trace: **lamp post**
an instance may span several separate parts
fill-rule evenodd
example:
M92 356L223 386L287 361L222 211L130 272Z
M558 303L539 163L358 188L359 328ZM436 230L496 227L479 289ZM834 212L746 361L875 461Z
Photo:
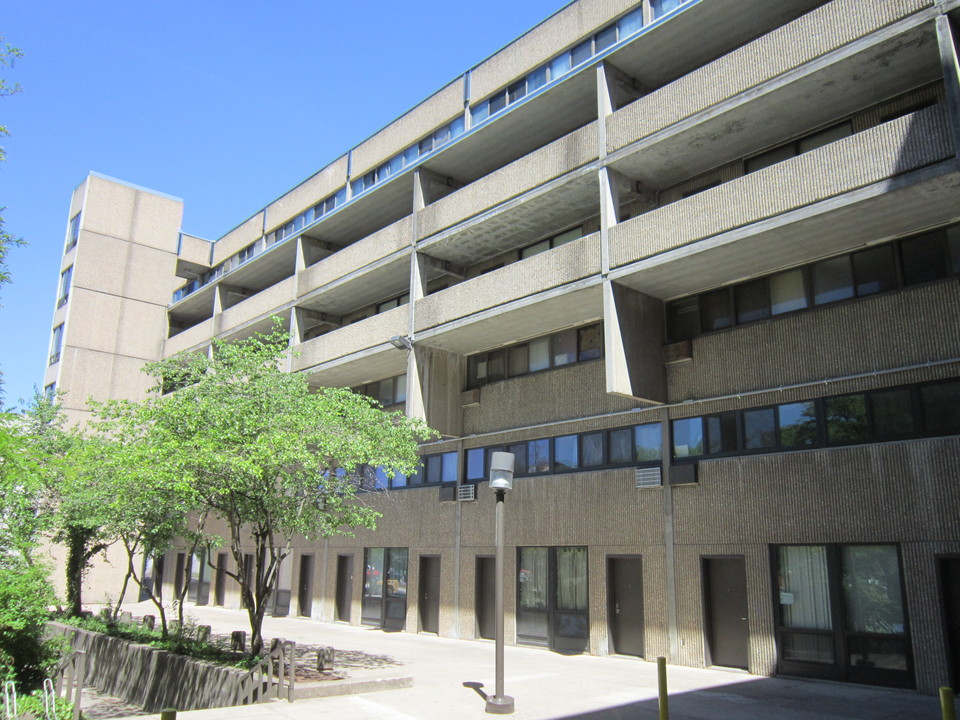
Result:
M494 714L509 714L514 712L514 699L504 694L504 499L506 491L512 489L515 456L511 453L495 452L491 454L490 473L490 487L496 491L495 531L496 543L495 575L496 579L495 623L496 627L495 642L495 653L496 675L495 694L486 698L486 712Z

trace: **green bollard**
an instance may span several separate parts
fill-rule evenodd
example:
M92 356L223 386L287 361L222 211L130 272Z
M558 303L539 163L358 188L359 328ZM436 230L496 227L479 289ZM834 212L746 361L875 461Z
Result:
M168 708L160 711L160 720L176 720L177 716L177 710L172 708Z
M942 717L942 720L956 720L955 706L954 699L954 694L952 688L948 687L940 687L939 691Z
M665 657L657 657L658 684L659 704L659 720L669 720L669 705L667 688L666 661Z

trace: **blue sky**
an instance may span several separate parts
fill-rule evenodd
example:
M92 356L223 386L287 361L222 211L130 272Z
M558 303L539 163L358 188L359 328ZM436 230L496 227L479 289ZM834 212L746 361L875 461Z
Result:
M335 3L326 1L170 0L163 2L35 0L5 0L0 33L26 54L3 76L22 85L23 93L0 99L0 124L6 124L11 136L1 141L9 158L0 168L0 201L8 230L30 242L7 257L14 283L0 288L0 358L5 406L10 406L42 384L70 194L91 170L184 199L183 230L206 238L218 236L564 5L567 0L486 0L480 4L427 1Z

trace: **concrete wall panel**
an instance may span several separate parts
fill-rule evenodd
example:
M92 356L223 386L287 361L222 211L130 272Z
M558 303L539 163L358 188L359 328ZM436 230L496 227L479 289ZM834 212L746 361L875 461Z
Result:
M267 206L265 210L265 231L270 231L344 187L347 179L347 155L338 158Z

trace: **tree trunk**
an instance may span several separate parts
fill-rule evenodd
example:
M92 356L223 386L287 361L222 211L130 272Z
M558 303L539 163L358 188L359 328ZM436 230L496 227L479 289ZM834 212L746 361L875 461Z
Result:
M88 534L83 528L71 527L67 531L67 544L68 554L66 566L66 586L67 604L70 616L78 617L82 610L82 587L83 577L86 567L86 547L88 539Z

